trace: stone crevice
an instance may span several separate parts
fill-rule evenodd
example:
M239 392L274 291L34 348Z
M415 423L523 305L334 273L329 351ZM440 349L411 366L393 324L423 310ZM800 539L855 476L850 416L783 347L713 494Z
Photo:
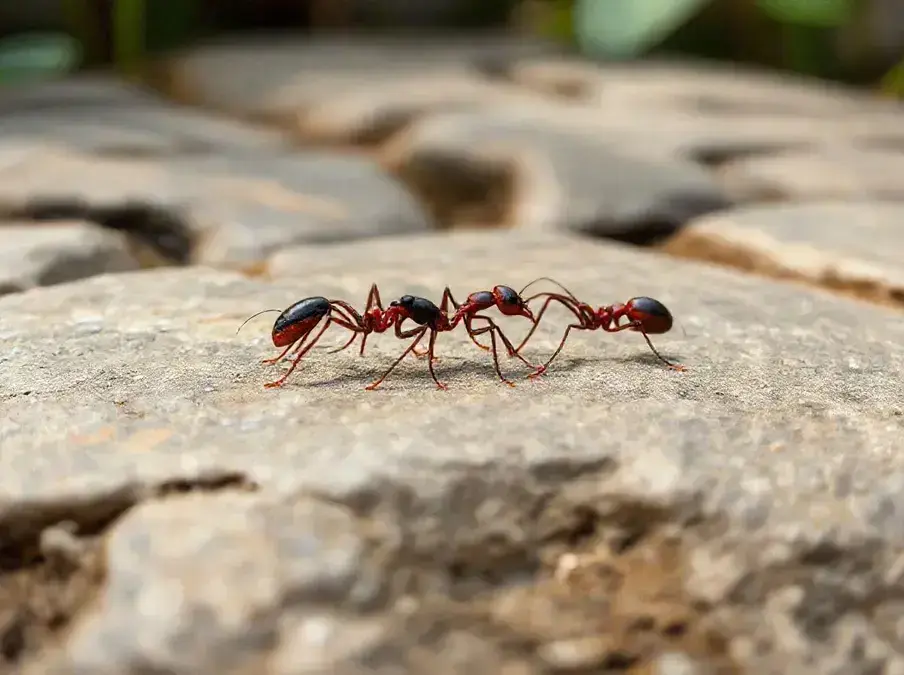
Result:
M257 486L244 475L232 472L216 472L196 477L175 479L148 486L129 485L101 494L24 503L9 503L0 508L0 665L0 673L15 672L28 660L54 642L92 602L105 579L103 541L106 534L127 512L140 503L190 491L217 492L227 490L258 490Z

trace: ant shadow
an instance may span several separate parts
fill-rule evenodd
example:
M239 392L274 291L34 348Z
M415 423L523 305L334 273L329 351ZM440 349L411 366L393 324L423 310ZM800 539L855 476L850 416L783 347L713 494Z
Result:
M654 354L647 352L643 352L625 356L605 359L611 363L632 364L636 364L662 368L665 364ZM661 352L662 356L673 363L682 363L681 359L673 353L667 352Z
M462 358L450 359L439 356L439 360L433 364L438 379L442 382L446 382L446 378L458 375L485 375L499 382L493 366L492 357L482 362ZM361 382L368 384L383 374L391 361L387 360L381 368L373 359L368 369L373 371L366 375L362 375L363 368L357 368L349 372L345 372L325 380L301 381L304 386L318 388L353 382ZM402 370L402 364L390 374L380 388L391 387L393 381L415 382L426 380L432 384L426 358L402 362L408 366ZM510 359L521 367L507 366L508 357L500 356L500 367L504 376L513 382L526 381L526 376L532 371L515 359ZM568 372L595 360L578 357L571 357L560 361L557 359L554 365L556 371ZM293 375L297 374L302 377L309 371L311 364L307 364L309 369L303 370L299 368Z

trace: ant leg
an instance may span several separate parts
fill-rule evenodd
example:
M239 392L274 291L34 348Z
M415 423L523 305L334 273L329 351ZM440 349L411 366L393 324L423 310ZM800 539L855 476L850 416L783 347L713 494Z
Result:
M634 329L641 334L656 357L669 368L680 372L684 372L688 369L683 365L671 362L661 355L655 347L645 331L642 330L642 325L638 322L634 322L608 329L607 332L619 332L623 330Z
M269 388L280 387L297 366L301 359L317 342L322 336L331 323L335 321L331 316L324 322L323 326L308 346L299 352L288 371L282 377L277 380L264 385L265 388Z
M519 353L527 343L539 325L541 319L552 302L557 301L562 304L571 311L579 321L583 322L583 318L580 313L565 296L560 296L556 294L550 294L544 302L538 314L537 314L533 325L518 347L514 350Z
M456 301L452 294L451 289L447 286L444 290L440 306L440 309L444 312L448 312L448 303L450 302L457 311L462 305ZM466 317L465 320L467 333L474 344L482 350L489 351L490 347L484 345L476 340L470 327L470 317Z
M477 316L473 318L485 319L489 324L485 327L474 330L474 335L480 335L488 332L490 335L495 372L502 382L510 386L515 387L514 383L504 377L501 371L498 359L498 354L495 334L498 328L492 320L488 317L481 316Z
M567 327L558 347L549 359L533 373L527 376L532 379L541 375L547 370L550 364L556 357L563 348L569 334L572 329L579 330L586 330L586 326L579 324L572 324Z
M476 338L477 335L480 335L488 331L475 331L472 327L472 320L476 317L470 316L472 317L466 317L464 321L466 329L469 338L476 346L485 351L490 351L491 347L485 345L479 342ZM488 317L480 317L484 319ZM512 354L508 355L512 357ZM491 341L492 343L492 336Z
M531 328L520 344L514 351L518 354L529 340L537 328L542 317L554 298L547 298L540 311L536 316L535 321Z
M334 348L326 353L333 354L348 348L356 338L359 333L363 332L363 320L354 308L343 301L334 300L331 304L334 304L333 310L345 323L335 320L337 322L353 331L352 335L348 341L340 347ZM328 348L328 345L318 345L318 348ZM348 324L356 324L358 327L353 327Z
M522 363L535 370L539 371L541 367L531 363L517 352L508 338L497 325L496 327L499 337L507 349L510 357L514 357L521 361Z
M340 347L331 350L326 353L331 354L336 353L344 350L348 348L357 337L359 333L358 331L354 331L346 343ZM366 341L366 334L364 338ZM362 351L363 349L363 343L362 345Z
M427 327L419 327L409 332L411 334L399 333L398 329L396 334L402 337L408 337L417 336L396 361L384 372L382 376L364 388L371 391L376 389L399 363L403 360L405 356L413 350L426 333L428 329Z
M289 351L297 343L292 343L278 356L273 358L261 360L261 364L271 365L276 363L283 359ZM303 343L303 340L299 341Z
M374 307L378 308L382 311L383 307L378 288L376 283L373 283L369 293L365 310L365 315ZM359 351L359 356L363 357L368 334L366 332L362 339Z
M438 389L444 390L448 389L447 385L439 381L435 373L433 366L434 361L436 360L434 356L435 345L437 334L437 330L431 330L430 333L429 343L427 352L428 354L428 366L431 376L436 384Z
M444 290L443 294L441 299L440 308L443 312L448 312L448 305L451 301L452 307L456 310L462 305L456 301L452 295L450 287L447 286Z

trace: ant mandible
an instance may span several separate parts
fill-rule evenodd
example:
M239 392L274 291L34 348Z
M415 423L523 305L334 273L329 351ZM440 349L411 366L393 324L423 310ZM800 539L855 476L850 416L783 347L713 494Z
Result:
M519 353L533 334L546 310L553 301L558 302L563 305L575 315L578 321L568 326L557 348L547 362L527 377L533 378L543 374L562 349L571 330L594 330L599 329L609 332L617 332L629 330L641 333L654 355L669 368L678 371L686 371L685 366L670 362L658 352L650 340L649 335L667 333L673 326L673 317L669 310L658 300L644 296L632 298L625 303L603 306L595 309L589 304L579 300L574 294L557 281L548 277L541 277L530 282L522 289L521 293L535 283L543 280L551 282L560 288L565 294L542 292L526 298L525 303L542 296L546 298L531 329L515 351ZM620 324L622 317L627 319L628 323Z

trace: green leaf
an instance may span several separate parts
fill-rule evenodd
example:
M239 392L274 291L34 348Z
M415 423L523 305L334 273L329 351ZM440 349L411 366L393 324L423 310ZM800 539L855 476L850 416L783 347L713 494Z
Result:
M588 53L609 57L625 58L637 55L649 49L666 38L711 0L576 0L574 11L575 34L582 49Z
M808 27L831 28L839 27L851 21L854 17L855 0L757 0L757 5L764 14L779 22L803 25Z
M78 41L66 34L48 33L27 33L0 39L0 83L24 82L51 78L64 74L78 67L81 60L81 49Z
M887 95L898 98L904 99L904 60L883 77L881 83L881 90Z

